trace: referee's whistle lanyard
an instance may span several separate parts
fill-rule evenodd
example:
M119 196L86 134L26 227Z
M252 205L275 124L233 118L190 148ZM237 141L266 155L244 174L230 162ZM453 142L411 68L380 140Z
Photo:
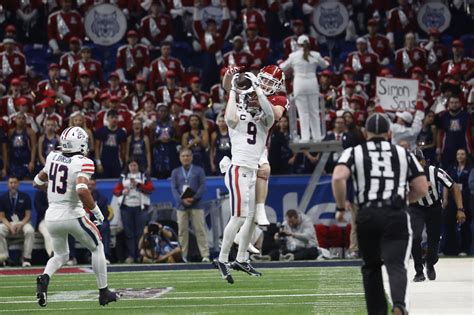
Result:
M192 164L187 172L186 171L184 167L181 168L185 182L185 184L189 184L189 179L193 166Z

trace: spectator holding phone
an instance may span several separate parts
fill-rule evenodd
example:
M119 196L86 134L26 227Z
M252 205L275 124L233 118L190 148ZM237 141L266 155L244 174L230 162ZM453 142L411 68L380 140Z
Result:
M180 161L183 166L173 169L171 176L171 187L174 198L176 202L178 226L178 231L179 241L182 246L183 259L185 260L188 254L189 238L189 220L190 218L195 232L198 246L203 262L209 262L209 252L207 232L205 221L204 211L202 207L201 200L202 196L206 189L206 182L205 173L203 168L192 164L193 158L193 154L190 149L184 148L180 151Z

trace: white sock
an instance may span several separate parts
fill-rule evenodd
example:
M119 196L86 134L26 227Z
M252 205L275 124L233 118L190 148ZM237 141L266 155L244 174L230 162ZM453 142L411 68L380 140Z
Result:
M244 223L244 218L236 217L231 217L224 230L222 244L218 260L225 263L228 262L228 258L230 250L236 235L239 230Z
M241 236L239 243L238 252L236 260L239 262L245 262L247 259L247 252L250 241L251 238L254 232L256 226L254 222L254 217L252 216L248 216L245 221L242 227L240 232Z
M45 274L49 274L47 275L51 278L54 273L63 266L67 262L69 258L69 254L62 255L60 256L55 253L54 256L49 259L45 268L44 273Z
M91 250L92 258L92 267L95 274L99 290L107 287L107 267L106 260L104 252L104 248L102 242L100 242L98 246L92 251Z
M256 211L261 211L265 212L265 204L263 203L259 203L257 204L256 205Z

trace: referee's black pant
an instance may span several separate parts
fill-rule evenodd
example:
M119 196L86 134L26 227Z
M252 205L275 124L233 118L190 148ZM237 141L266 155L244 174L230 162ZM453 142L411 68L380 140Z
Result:
M381 266L385 264L388 274L392 301L394 306L401 306L406 308L407 268L411 247L411 231L409 219L405 210L397 210L386 207L380 208L368 208L360 207L357 218L357 232L360 252L363 260L362 273L368 314L387 314L387 305L383 283Z
M441 205L437 204L430 207L426 207L419 205L411 205L409 211L413 233L412 253L416 274L423 272L422 252L422 248L421 246L423 229L426 223L427 243L428 247L427 248L426 262L427 266L434 266L437 262L439 258L438 255L442 221L442 210Z

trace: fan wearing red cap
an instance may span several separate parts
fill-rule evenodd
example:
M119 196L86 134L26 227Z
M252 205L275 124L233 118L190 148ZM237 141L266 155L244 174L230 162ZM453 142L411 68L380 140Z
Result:
M433 95L432 94L436 87L435 83L426 76L423 70L419 67L414 67L412 70L411 78L419 81L419 98L421 98L425 104L425 108L432 104L433 98L432 100Z
M133 111L137 111L141 109L146 98L150 98L154 99L151 93L147 91L147 83L144 77L138 76L135 80L133 85L134 89L128 96L126 100L127 105L129 110Z
M440 74L443 79L448 75L455 66L458 66L461 78L466 81L470 79L474 72L474 60L465 56L464 51L464 45L462 41L458 40L454 40L452 43L452 47L453 59L448 60L442 63L440 70Z
M16 29L14 25L8 25L5 27L5 31L4 38L6 38L14 40L14 39L16 36ZM23 53L23 47L21 43L14 41L14 51L18 53ZM0 53L4 52L5 50L5 48L3 42L0 42Z
M82 46L80 53L81 58L73 64L70 77L72 85L76 85L82 71L87 71L91 79L97 86L104 87L105 83L103 75L103 70L100 62L92 58L92 53L91 48L87 46Z
M151 4L148 15L141 20L140 25L141 43L145 45L150 49L154 49L160 46L161 42L166 41L173 41L172 30L172 24L171 17L167 14L162 14L160 7L160 3L157 1L153 1Z
M91 81L90 75L88 71L84 70L79 73L78 79L78 84L76 85L74 89L74 93L75 99L82 99L86 96L90 96L94 99L96 99L96 97L100 95L100 91L99 90Z
M0 54L0 62L2 73L4 79L7 84L14 78L26 74L26 60L23 54L15 49L15 40L8 38L3 39L3 46L4 52Z
M179 82L183 83L183 78L184 68L180 60L171 56L171 50L172 50L170 42L163 42L160 48L161 52L161 56L153 61L150 66L150 70L149 87L150 91L155 91L159 87L166 84L166 75L167 71L172 71L175 73L176 77Z
M390 61L392 54L392 49L389 41L387 37L381 34L377 33L378 29L379 22L375 19L370 19L368 22L368 33L364 37L367 41L369 51L377 54L382 65L387 65Z
M183 94L182 99L184 109L189 109L194 111L197 104L202 104L207 107L210 101L210 97L208 93L201 91L201 81L199 77L196 76L191 78L190 83L190 91Z
M425 70L426 68L426 55L425 51L421 48L417 46L417 42L414 33L409 33L405 35L405 47L400 49L395 52L395 76L403 78L409 78L411 74L412 68L417 66Z
M57 127L62 127L63 117L56 112L57 102L56 104L57 99L55 98L47 97L35 106L41 112L36 118L36 122L41 132L44 132L46 126L45 126L47 119L51 119L55 121Z
M70 76L74 63L81 59L81 40L77 37L71 37L69 41L69 51L62 54L60 58L59 63L61 71L61 76L65 77Z
M270 46L269 48L270 43L269 39L264 37L258 36L258 29L257 25L253 23L249 23L246 32L246 42L244 45L245 49L248 49L249 51L255 58L253 63L258 65L267 64L267 60L270 53Z
M124 99L128 96L129 92L126 85L120 81L119 75L115 72L111 72L109 75L108 84L107 82L106 88L102 90L102 92L106 92L110 95L115 95L119 97L123 100Z
M336 97L336 90L334 86L332 85L334 74L331 70L325 70L320 73L319 81L320 93L322 97L324 100L326 108L333 108L335 103Z
M182 93L182 89L177 86L176 79L176 74L173 70L168 70L165 75L166 79L166 85L162 85L155 91L156 99L158 103L163 103L170 106L174 98L180 98Z
M61 50L65 50L68 45L70 39L73 37L84 38L84 28L81 15L76 11L72 9L73 1L59 1L61 9L50 14L48 18L48 41L49 46L55 55L60 54Z
M291 22L294 35L289 36L285 38L283 42L284 55L285 60L290 54L298 49L297 38L305 33L305 29L304 24L302 20L296 19L298 20L292 20ZM317 42L315 38L307 35L309 39L310 46L310 50L319 51Z
M372 93L371 92L375 87L375 78L378 72L379 66L379 60L377 55L373 53L369 52L368 42L366 38L361 37L356 40L357 51L351 52L348 56L345 63L345 67L351 67L355 72L355 79L361 81L365 84L368 95Z
M8 94L0 98L0 117L7 117L15 113L16 109L13 106L18 99L23 98L21 91L21 81L17 78L13 78L10 83L9 92Z
M121 103L121 98L117 96L110 96L108 100L104 100L104 105L108 106L97 113L94 127L96 131L105 126L108 126L108 121L107 117L109 112L113 110L117 115L118 120L117 123L119 128L122 128L128 132L132 131L131 130L131 123L133 115L128 109L126 105Z
M51 63L48 68L48 78L39 82L36 87L36 94L38 98L37 100L41 100L45 95L45 97L49 96L50 97L59 98L63 104L68 105L71 101L74 93L72 85L67 81L60 79L60 72L59 65L55 63ZM62 107L61 110L65 110ZM54 96L51 94L54 93Z
M448 57L448 50L446 46L440 42L440 33L438 29L433 28L428 31L429 41L421 46L426 52L427 59L427 63L426 72L429 77L434 80L438 80L438 72L440 68L442 63L446 61Z
M363 91L358 83L352 80L348 80L346 81L342 81L340 85L337 89L337 93L338 97L336 100L336 106L337 110L349 108L349 100L355 95L361 96L364 100L368 99L367 95Z
M227 102L228 98L228 94L224 88L223 85L224 79L226 75L228 68L224 67L222 67L220 71L220 81L212 86L210 90L210 97L213 105L212 106L214 113L220 113L221 111L225 106ZM258 66L258 70L260 69Z
M150 63L149 56L149 51L147 46L138 43L139 39L139 34L134 29L127 32L127 44L120 47L117 52L116 65L116 71L119 75L122 81L127 82L131 82L138 76L148 77Z
M244 39L239 35L233 37L232 43L233 45L233 50L228 52L224 56L224 67L233 66L239 66L244 67L245 70L249 70L251 65L254 63L254 56L249 52L244 49Z

